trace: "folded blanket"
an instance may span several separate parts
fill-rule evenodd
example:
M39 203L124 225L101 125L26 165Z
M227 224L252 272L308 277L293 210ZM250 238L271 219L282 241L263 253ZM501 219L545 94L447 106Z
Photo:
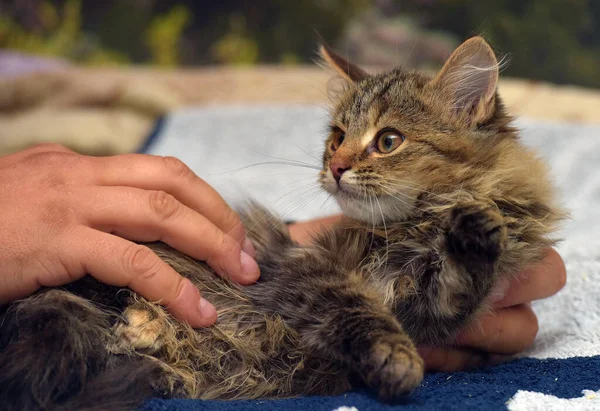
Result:
M180 105L181 98L167 86L150 78L128 78L99 73L93 76L83 69L69 65L59 60L44 59L0 50L0 156L10 154L40 142L52 142L64 145L78 152L91 155L120 154L134 150L151 130L156 119Z
M545 410L600 409L600 187L598 161L600 154L600 126L519 120L516 124L523 132L524 141L538 150L549 162L565 203L572 216L560 234L565 240L559 247L568 269L568 284L557 296L533 304L540 321L540 331L534 346L519 359L509 363L472 372L430 374L411 398L400 404L384 405L365 392L354 392L335 397L312 397L274 401L270 400L236 401L232 402L152 399L144 405L143 410L231 410L236 409L313 410L436 409L451 410L476 409ZM146 148L148 153L177 156L221 192L233 204L241 205L249 198L255 198L287 219L305 219L338 212L337 206L316 187L316 171L310 166L319 166L323 140L325 136L327 113L321 108L309 106L238 106L191 109L176 112L166 118L155 138Z

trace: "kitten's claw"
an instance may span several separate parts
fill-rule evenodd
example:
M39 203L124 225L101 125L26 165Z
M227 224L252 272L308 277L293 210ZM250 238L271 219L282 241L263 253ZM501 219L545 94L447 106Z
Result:
M371 348L366 367L366 383L378 392L378 396L384 400L391 400L410 393L421 383L424 373L424 363L407 336L391 334L379 338Z
M495 262L504 250L507 240L507 230L502 217L497 211L486 204L480 203L456 206L451 210L450 219L450 227L447 236L447 242L449 251L458 257L482 258L491 263Z

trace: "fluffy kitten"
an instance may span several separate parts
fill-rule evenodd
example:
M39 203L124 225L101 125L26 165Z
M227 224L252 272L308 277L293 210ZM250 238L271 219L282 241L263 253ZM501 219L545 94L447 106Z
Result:
M347 217L340 224L316 238L313 246L301 247L291 240L283 223L256 206L243 217L256 249L262 275L259 283L244 288L217 276L204 264L191 259L160 243L148 246L201 289L203 295L219 309L219 320L215 327L196 330L171 318L161 306L126 291L99 284L90 277L64 287L44 290L4 308L0 324L0 404L7 409L115 409L133 407L147 396L158 395L224 399L336 394L366 383L384 400L406 395L422 381L424 366L414 344L444 344L475 316L494 285L540 259L544 248L553 244L548 236L561 216L552 203L552 191L544 164L520 143L497 93L498 64L493 52L483 39L476 37L459 46L435 78L397 68L384 74L370 75L323 46L322 58L346 79L346 86L335 102L319 180L325 189L335 196Z

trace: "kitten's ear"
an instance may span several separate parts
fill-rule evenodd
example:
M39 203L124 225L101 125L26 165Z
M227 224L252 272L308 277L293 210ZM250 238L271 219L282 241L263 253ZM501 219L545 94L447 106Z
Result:
M352 82L357 82L369 76L368 73L357 66L351 63L336 53L328 46L323 42L320 48L319 53L325 63L339 73L343 77Z
M452 113L465 119L470 124L476 124L488 118L493 114L495 107L495 97L497 88L499 72L499 64L492 49L484 39L478 36L467 40L456 49L449 58L438 75L433 79L432 84L440 90L442 99L452 109Z

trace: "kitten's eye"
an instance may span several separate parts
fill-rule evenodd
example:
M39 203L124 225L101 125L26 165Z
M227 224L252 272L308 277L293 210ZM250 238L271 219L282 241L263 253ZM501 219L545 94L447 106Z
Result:
M345 133L341 132L341 133L334 137L334 138L332 142L332 149L333 151L337 150L344 140L345 136Z
M405 136L399 132L395 130L384 130L378 135L376 145L378 150L382 153L389 153L393 151L399 147L405 139Z

